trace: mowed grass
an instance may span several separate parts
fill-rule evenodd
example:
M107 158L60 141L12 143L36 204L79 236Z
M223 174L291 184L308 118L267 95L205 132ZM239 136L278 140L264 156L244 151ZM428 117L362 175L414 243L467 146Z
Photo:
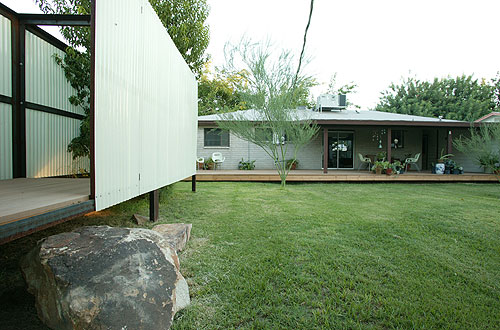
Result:
M180 255L181 269L190 286L192 304L176 315L172 329L325 329L348 328L360 329L407 328L500 329L500 186L495 184L289 184L285 190L272 183L198 183L198 193L191 193L189 182L177 183L162 199L161 214L163 221L193 223L192 236L186 250ZM78 219L1 247L1 298L14 300L11 304L1 302L0 324L7 320L23 322L24 328L44 328L36 320L33 300L25 291L15 259L31 247L38 238L84 224L109 223L113 225L131 226L130 215L135 212L147 214L147 199L139 198L101 213ZM15 300L12 291L25 298Z

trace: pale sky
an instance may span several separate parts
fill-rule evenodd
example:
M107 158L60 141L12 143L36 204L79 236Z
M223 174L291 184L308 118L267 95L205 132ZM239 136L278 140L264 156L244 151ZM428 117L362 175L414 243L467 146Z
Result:
M349 98L364 109L372 107L377 103L381 92L387 88L391 82L399 82L401 78L413 75L420 79L428 80L449 75L473 74L477 78L493 78L500 69L500 44L498 40L498 15L500 8L500 0L421 0L417 1L401 0L315 0L314 12L308 35L306 53L312 60L306 70L324 84L312 90L315 97L326 89L330 78L336 71L339 84L354 81L359 85L358 94ZM244 34L256 41L272 39L277 47L291 49L299 56L303 35L309 12L310 0L206 0L212 9L207 22L210 26L211 40L208 50L214 65L219 66L224 64L223 46L227 41L238 42ZM18 12L38 12L33 0L0 0L4 4Z

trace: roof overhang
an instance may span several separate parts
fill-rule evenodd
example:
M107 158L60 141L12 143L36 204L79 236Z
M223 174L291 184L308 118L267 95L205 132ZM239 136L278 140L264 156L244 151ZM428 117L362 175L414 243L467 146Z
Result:
M444 127L467 128L473 126L477 127L481 123L456 122L440 121L441 122L419 121L384 121L362 120L313 120L312 122L320 126L339 126L337 125L346 126L406 126L431 127ZM212 121L198 120L198 126L211 126L216 125L216 121Z

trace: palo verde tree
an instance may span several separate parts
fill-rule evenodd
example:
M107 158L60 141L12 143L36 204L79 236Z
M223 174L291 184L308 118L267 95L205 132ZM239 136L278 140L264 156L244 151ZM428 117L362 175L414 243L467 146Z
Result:
M225 70L241 77L241 81L246 81L246 86L240 86L241 98L252 110L241 112L224 113L220 115L221 120L217 121L219 127L230 132L240 138L253 143L262 148L273 160L281 179L281 187L285 186L287 176L292 165L287 159L295 159L299 150L307 144L319 130L306 115L307 111L298 111L296 106L303 105L305 101L304 97L309 89L314 83L313 78L304 74L300 71L296 72L293 65L293 57L290 52L284 50L277 54L271 47L270 43L260 44L253 43L248 40L242 40L237 46L226 45L226 54L227 64ZM249 119L249 114L254 117Z
M441 117L449 119L469 121L473 121L496 109L495 99L495 87L494 82L488 83L485 79L479 80L469 76L464 75L455 78L449 77L441 79L436 78L433 82L417 80L416 78L410 77L402 81L400 85L391 84L388 90L382 92L382 96L375 110L380 111L431 117Z
M205 21L210 11L206 0L149 0L152 6L181 54L197 78L200 77L204 64L209 59L205 52L209 42L209 28ZM85 112L85 117L80 126L80 135L72 140L68 146L68 151L72 152L73 158L88 156L90 151L90 125L89 121L90 75L90 29L86 27L61 27L61 33L71 46L66 49L66 54L62 57L55 55L55 60L64 70L67 79L76 92L69 100L71 104L82 107ZM40 8L44 13L57 14L90 14L90 8L91 0L36 0Z

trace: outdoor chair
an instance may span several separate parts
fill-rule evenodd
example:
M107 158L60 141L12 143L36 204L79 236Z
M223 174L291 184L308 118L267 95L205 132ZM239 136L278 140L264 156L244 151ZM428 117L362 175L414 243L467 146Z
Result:
M371 162L372 162L370 158L369 157L365 157L360 153L358 153L359 158L360 160L360 164L358 168L359 171L363 165L367 163L368 169L369 172L371 169Z
M201 157L197 158L196 163L197 161L197 169L203 169L204 163L204 157Z
M220 165L224 162L225 159L220 152L214 152L212 155L212 160L213 160L215 165L214 169L218 169L216 168L221 166Z
M414 164L419 172L420 172L420 170L418 164L417 165L420 155L420 153L418 153L412 158L406 158L405 163L410 166L408 166L408 171L411 167L411 164Z

